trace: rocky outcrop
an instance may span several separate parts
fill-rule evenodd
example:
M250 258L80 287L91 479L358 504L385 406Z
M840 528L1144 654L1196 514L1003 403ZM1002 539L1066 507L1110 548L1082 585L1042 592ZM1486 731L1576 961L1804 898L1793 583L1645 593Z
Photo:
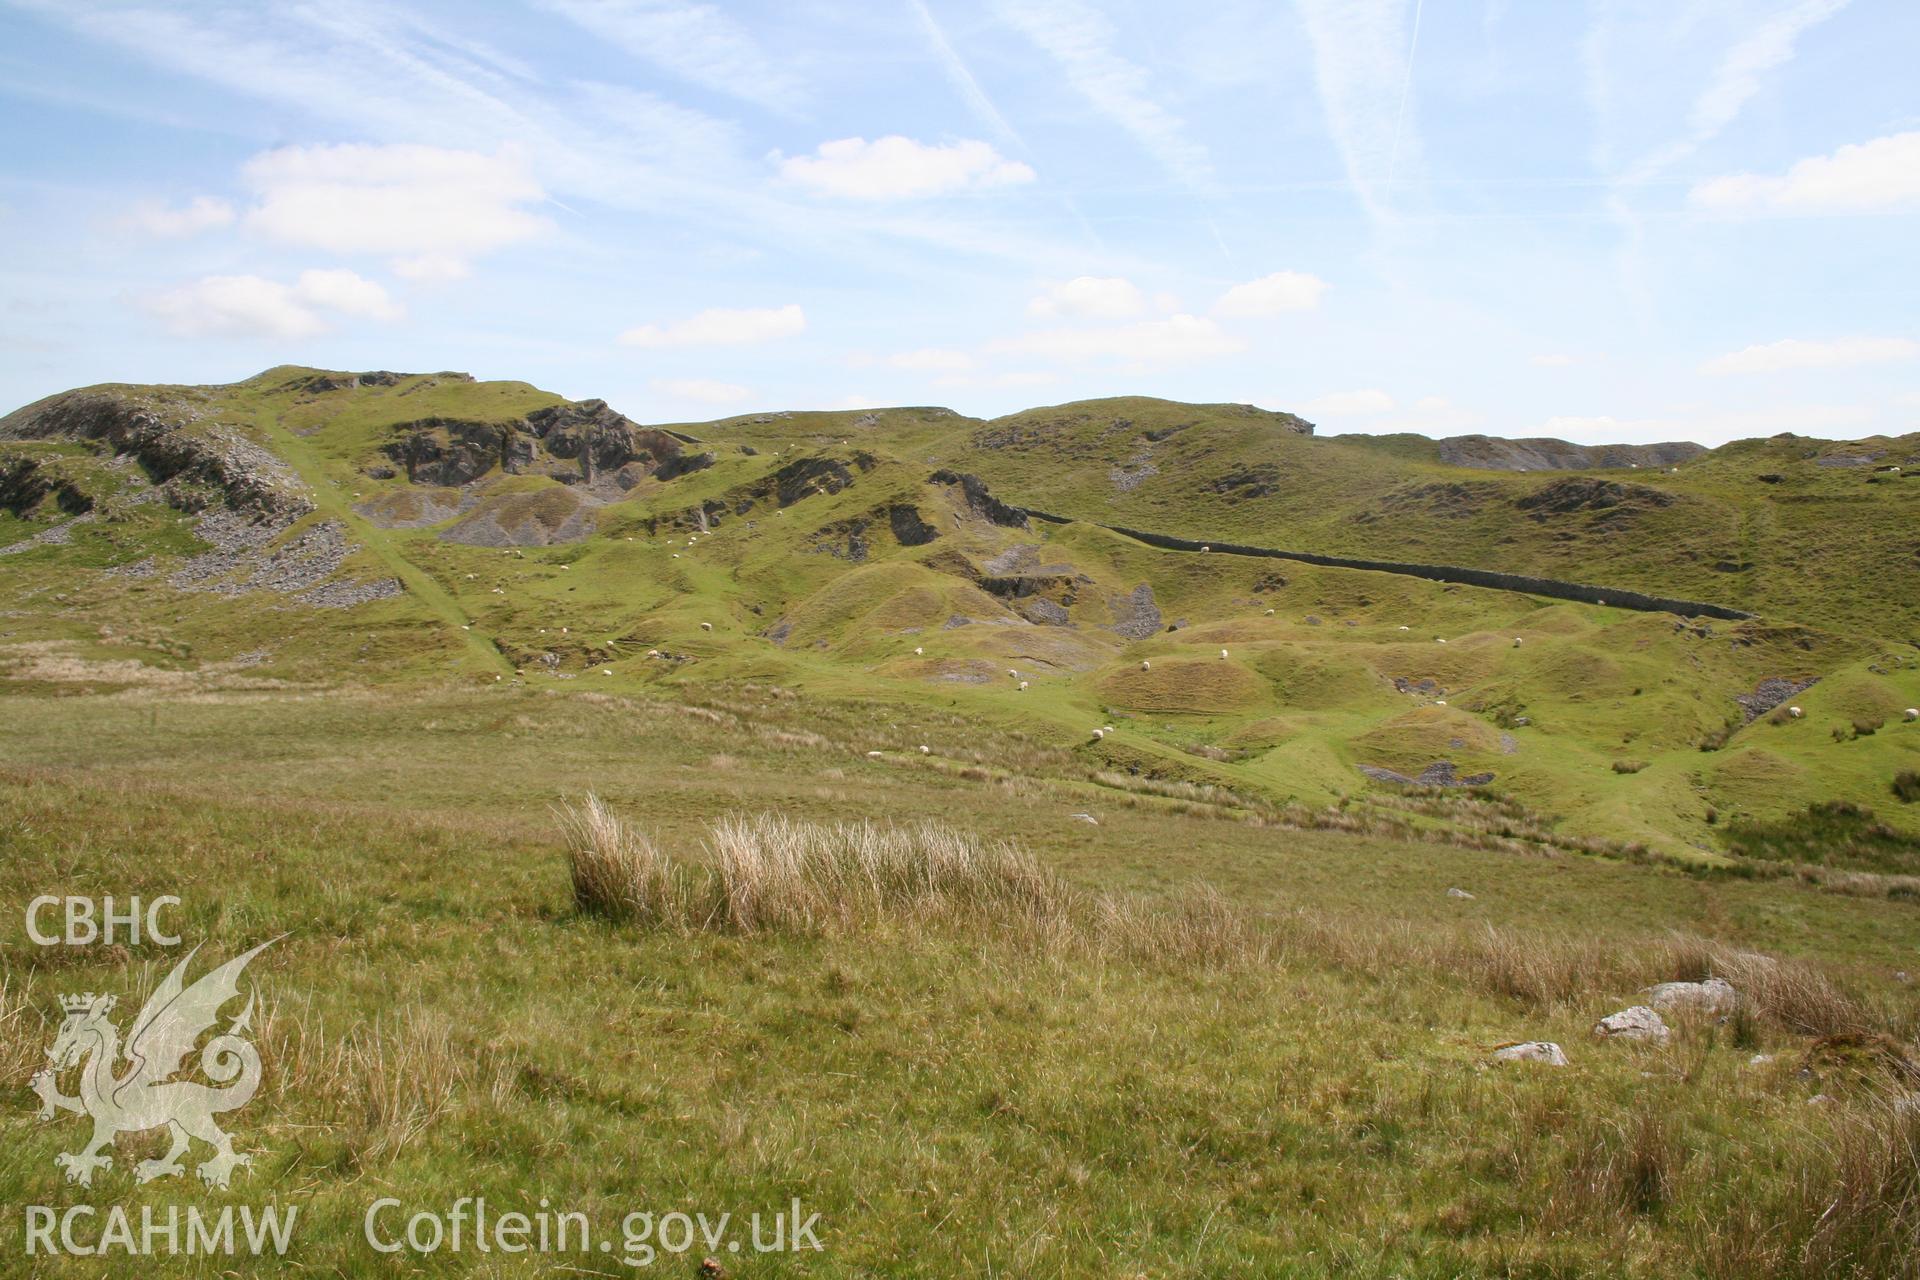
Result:
M1000 501L990 493L986 483L976 476L941 468L929 476L930 483L959 488L965 508L977 517L1001 527L1029 529L1028 512Z
M173 507L190 512L202 511L217 500L233 507L289 520L312 511L312 505L296 474L274 454L245 437L238 429L209 421L192 405L151 404L109 391L82 390L51 397L0 418L0 440L65 439L95 442L115 454L133 457Z
M888 523L897 542L903 546L919 546L932 542L940 536L938 530L924 519L917 507L910 504L895 504L887 508Z
M475 482L497 466L504 474L544 474L592 488L622 493L649 476L666 479L711 465L715 455L689 451L680 439L664 431L639 426L595 399L540 408L516 421L481 421L430 417L402 423L391 429L397 435L381 451L404 468L411 483L455 488Z
M16 516L27 516L49 499L60 513L71 517L93 511L94 499L55 467L40 459L23 457L0 457L0 508Z
M1613 469L1672 466L1706 453L1705 447L1685 441L1642 445L1614 445L1586 446L1555 439L1504 439L1478 435L1466 435L1436 440L1440 461L1446 464L1484 470L1519 471Z
M1676 500L1672 494L1643 485L1629 485L1592 477L1577 477L1557 481L1515 500L1513 504L1536 520L1586 511L1611 511L1617 509L1651 509L1671 506Z

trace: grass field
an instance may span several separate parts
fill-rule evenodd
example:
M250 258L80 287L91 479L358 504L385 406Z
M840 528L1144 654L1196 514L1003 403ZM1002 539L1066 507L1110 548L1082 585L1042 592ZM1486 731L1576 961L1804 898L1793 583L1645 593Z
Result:
M1116 790L1102 803L1033 756L1029 781L1001 786L957 775L909 748L870 758L830 744L860 710L745 686L705 706L538 692L164 691L8 700L0 876L9 902L44 893L181 895L183 933L223 956L285 932L251 971L268 999L261 1029L271 1084L236 1129L259 1158L232 1195L301 1205L297 1265L321 1274L518 1274L500 1260L374 1257L360 1240L360 1214L380 1194L436 1210L472 1194L505 1208L545 1198L610 1224L630 1208L743 1213L801 1203L821 1215L824 1252L740 1259L739 1274L1556 1275L1895 1275L1912 1271L1914 1117L1887 1109L1899 1082L1860 1054L1821 1055L1814 1036L1847 1030L1911 1037L1920 1009L1896 974L1920 937L1910 902L1825 893L1792 881L1705 877L1588 856L1532 857L1358 834L1278 830ZM593 793L670 857L705 866L717 818L777 812L819 826L911 814L979 840L1015 840L1060 887L1032 917L971 910L938 897L761 929L612 922L575 901L558 807ZM7 1076L24 1077L46 1039L54 993L156 979L172 955L35 948L6 921ZM1684 1024L1665 1048L1591 1043L1586 1028L1651 982L1711 969L1738 976L1754 1004L1735 1024ZM39 1127L24 1105L7 1116L0 1199L24 1205L72 1202L51 1157L77 1142L77 1123ZM1566 1045L1570 1069L1487 1064L1494 1045L1542 1037ZM131 1142L103 1184L129 1206L178 1194L130 1185ZM657 1268L691 1274L696 1257L661 1257ZM73 1259L35 1274L101 1274Z

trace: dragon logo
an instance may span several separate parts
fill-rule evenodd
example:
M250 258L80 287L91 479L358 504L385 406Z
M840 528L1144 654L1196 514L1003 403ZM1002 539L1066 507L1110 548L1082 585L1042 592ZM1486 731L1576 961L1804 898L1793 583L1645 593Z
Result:
M195 1137L213 1147L215 1153L196 1168L208 1187L228 1188L234 1169L251 1163L251 1157L234 1151L232 1138L215 1123L215 1116L240 1109L253 1098L262 1077L258 1049L246 1037L254 1010L253 996L227 1029L207 1042L198 1059L202 1073L222 1088L173 1078L202 1035L216 1025L221 1007L239 995L238 980L245 966L277 937L186 984L183 976L199 947L174 967L136 1016L123 1047L119 1029L110 1018L117 997L90 993L61 997L65 1017L47 1055L51 1064L32 1077L31 1086L43 1102L38 1117L45 1122L62 1110L91 1117L94 1134L83 1150L54 1157L69 1182L91 1187L94 1171L111 1166L111 1149L119 1133L137 1133L166 1126L172 1143L163 1158L138 1162L134 1177L142 1183L184 1172L181 1160ZM79 1065L78 1096L61 1094L56 1076Z

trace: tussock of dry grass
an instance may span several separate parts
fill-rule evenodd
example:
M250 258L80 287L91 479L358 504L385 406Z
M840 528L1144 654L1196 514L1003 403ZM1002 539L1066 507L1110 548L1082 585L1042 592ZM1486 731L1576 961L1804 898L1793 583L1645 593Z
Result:
M27 983L20 977L10 975L0 979L0 1081L22 1083L45 1063L42 1048L48 1041L41 1024L41 1016L34 1006Z
M620 922L685 930L705 923L705 918L696 915L698 885L692 869L660 853L646 837L614 814L591 792L579 804L563 803L558 811L567 845L574 902L581 909Z
M1741 991L1744 1018L1759 1018L1791 1034L1813 1035L1912 1030L1909 1017L1861 998L1818 968L1682 934L1636 940L1566 939L1517 930L1350 920L1305 913L1266 915L1249 911L1203 883L1170 898L1080 893L1022 848L933 824L907 827L799 822L776 815L730 817L711 824L704 858L694 861L666 854L590 795L561 809L577 906L613 920L681 931L820 933L896 917L907 922L936 918L986 920L1027 941L1163 964L1266 966L1293 955L1390 981L1410 967L1448 975L1463 986L1541 1010L1626 997L1655 982L1722 977Z
M1862 1106L1849 1107L1801 1137L1784 1142L1778 1151L1755 1151L1755 1160L1772 1162L1758 1169L1721 1169L1709 1171L1732 1182L1757 1174L1768 1182L1761 1195L1735 1200L1721 1220L1687 1223L1703 1272L1719 1280L1764 1280L1809 1277L1920 1277L1920 1108L1896 1099L1875 1099Z
M798 822L773 814L724 818L709 825L707 857L697 862L667 855L590 795L580 804L561 807L575 899L580 908L616 920L679 930L814 933L892 914L906 917L991 915L1034 937L1049 934L1071 914L1072 891L1025 850L934 824L906 827Z
M456 1041L453 1024L444 1013L410 1006L370 1022L357 1024L341 1035L329 1035L309 1008L292 1014L265 1006L259 1022L260 1038L277 1066L267 1079L286 1104L321 1108L336 1119L334 1129L346 1140L358 1166L391 1159L421 1138L452 1109L461 1090L481 1079L491 1058L497 1075L506 1068L492 1053L476 1056ZM497 1079L491 1082L497 1101L500 1091Z

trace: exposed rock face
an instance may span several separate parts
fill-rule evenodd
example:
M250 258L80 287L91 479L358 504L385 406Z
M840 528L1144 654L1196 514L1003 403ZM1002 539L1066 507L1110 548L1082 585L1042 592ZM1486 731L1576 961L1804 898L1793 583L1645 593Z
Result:
M154 408L110 392L76 391L48 398L0 418L0 439L68 439L100 442L116 454L132 456L162 492L169 504L186 511L200 511L218 498L235 507L294 519L313 510L304 487L284 462L233 428L202 421L198 410L185 405Z
M1568 1061L1561 1047L1555 1042L1532 1041L1500 1046L1493 1050L1490 1057L1495 1062L1527 1062L1560 1067L1569 1066Z
M929 479L931 483L960 487L965 505L974 515L1000 527L1029 529L1028 512L1002 502L991 495L986 484L977 476L942 469L932 473Z
M789 507L814 493L837 494L853 482L854 474L849 465L831 457L818 456L798 459L785 465L774 473L771 492L781 508ZM764 487L756 491L755 496L766 496ZM860 466L860 457L856 457L853 465Z
M93 509L93 499L70 480L37 459L25 457L0 458L0 508L18 516L25 516L50 497L60 513L70 516L85 514Z
M1555 439L1499 439L1478 434L1438 439L1439 461L1451 465L1480 469L1514 471L1612 469L1673 466L1706 452L1705 447L1685 441L1643 445L1616 445L1586 446Z
M917 507L909 504L896 504L887 508L887 518L896 541L903 546L919 546L932 542L940 536L937 530L923 519Z
M713 454L689 452L679 439L663 431L638 426L597 399L538 408L520 421L476 421L428 417L394 427L398 437L383 448L383 453L404 466L410 482L453 488L473 483L495 467L507 474L542 474L618 494L650 476L666 479L711 465Z
M1658 508L1670 506L1676 501L1673 495L1647 486L1622 484L1597 478L1581 477L1560 480L1515 500L1514 505L1538 519L1584 511L1605 511L1622 508Z
M1229 505L1248 499L1254 499L1270 495L1280 489L1280 471L1274 464L1263 463L1250 466L1238 465L1207 483L1208 489L1224 498Z
M599 475L618 473L630 464L640 463L646 473L664 479L712 464L711 454L697 464L678 439L658 430L641 427L611 409L604 401L592 399L537 410L527 416L527 427L555 458L578 459L584 479L591 485Z
M1669 1039L1670 1031L1658 1012L1646 1006L1633 1006L1601 1018L1592 1029L1597 1039L1661 1043Z
M1738 1004L1738 993L1730 983L1717 977L1698 982L1670 982L1657 984L1647 990L1649 1004L1655 1009L1675 1013L1693 1012L1719 1015L1733 1012Z

